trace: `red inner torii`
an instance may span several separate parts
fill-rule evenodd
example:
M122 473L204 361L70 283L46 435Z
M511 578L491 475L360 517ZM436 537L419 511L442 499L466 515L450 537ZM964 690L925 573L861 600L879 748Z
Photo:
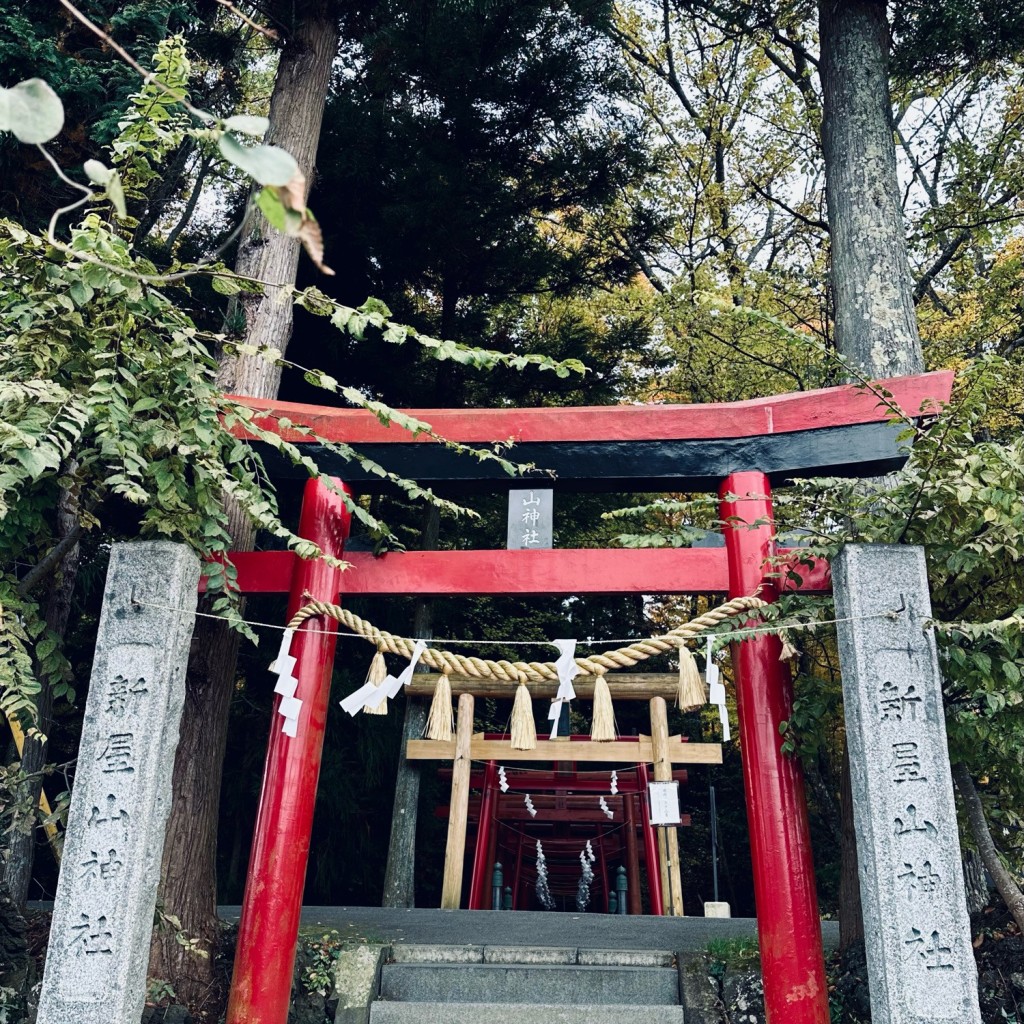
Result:
M651 915L662 916L663 898L657 844L645 797L649 780L646 764L618 767L617 795L605 797L616 823L611 827L596 803L596 795L607 793L607 771L590 773L571 770L517 772L514 768L507 769L508 794L498 794L495 761L472 775L472 786L483 794L470 801L469 817L477 826L468 909L529 909L535 904L536 869L531 873L528 867L534 841L542 838L545 852L557 851L551 874L569 877L573 888L579 874L577 856L585 839L592 839L598 862L594 887L601 912L641 915L640 862L647 871ZM620 908L613 898L617 891L608 865L614 860L621 861L626 879L626 901ZM497 862L504 866L501 888L507 891L508 907L492 896L492 873ZM537 819L523 808L522 793L532 793ZM681 784L687 780L686 770L676 770L672 777ZM690 815L682 815L680 825L690 825ZM446 817L450 808L440 807L438 813Z
M613 465L611 490L627 490L622 481L638 480L637 490L681 490L716 477L725 549L465 551L391 553L379 558L353 552L346 572L284 552L234 554L242 593L288 592L288 619L311 598L333 603L346 594L421 594L724 593L774 600L782 587L823 594L829 590L827 567L818 564L788 576L770 564L775 548L770 477L877 473L901 462L890 412L870 390L846 387L718 406L661 406L576 409L414 411L444 438L469 443L515 438L522 448L557 460L565 443L559 478L572 478L578 467ZM767 1019L774 1024L826 1024L829 1018L820 927L802 777L796 760L782 754L778 723L791 716L792 685L777 636L764 632L732 646ZM302 709L295 738L272 728L244 899L227 1024L286 1024L336 640L336 622L320 617L297 631L292 645ZM456 480L449 467L432 465L434 442L385 428L365 412L252 401L271 428L277 415L311 427L328 440L393 450L426 470L437 479ZM340 496L315 480L306 482L298 533L334 556L343 556L351 518ZM953 374L928 374L884 382L894 402L914 415L929 401L949 401ZM690 463L676 475L669 469L636 472L630 461L631 444ZM295 443L310 443L309 435L280 430Z

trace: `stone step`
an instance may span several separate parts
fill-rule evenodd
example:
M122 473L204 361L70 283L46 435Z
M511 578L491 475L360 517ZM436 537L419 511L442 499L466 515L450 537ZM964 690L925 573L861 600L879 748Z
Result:
M371 1004L369 1024L684 1024L683 1009L679 1006L637 1006L630 1004L581 1005L492 1003L396 1002L377 1001Z
M487 1003L601 1005L670 1006L679 1004L678 976L674 969L650 967L555 965L476 963L395 963L384 965L381 975L380 996L382 1000L401 1002Z
M463 944L396 943L391 950L390 961L396 963L425 963L432 964L457 963L547 964L568 965L655 967L675 967L677 954L667 950L581 948L571 947L542 947Z

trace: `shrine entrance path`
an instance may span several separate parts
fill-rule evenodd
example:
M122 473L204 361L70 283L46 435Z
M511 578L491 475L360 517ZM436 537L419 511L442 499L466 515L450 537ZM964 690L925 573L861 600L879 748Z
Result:
M592 949L697 951L705 948L714 939L757 938L757 921L751 918L665 917L518 911L514 912L360 907L302 907L301 930L335 929L344 940L447 945L491 945L537 947L583 947ZM826 950L838 947L839 929L836 921L822 921L823 942ZM222 920L237 921L241 907L223 906L217 910Z

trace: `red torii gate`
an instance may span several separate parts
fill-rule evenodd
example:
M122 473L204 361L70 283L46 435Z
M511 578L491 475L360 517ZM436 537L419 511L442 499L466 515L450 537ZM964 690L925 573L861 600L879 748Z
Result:
M847 386L753 401L715 405L412 411L446 439L470 444L515 439L515 457L557 472L556 485L567 489L657 491L718 490L725 549L464 551L350 554L347 573L285 552L233 553L242 593L288 593L288 618L311 597L333 603L346 594L403 594L727 593L730 598L755 594L772 601L786 587L824 594L830 588L826 566L799 567L799 584L766 566L775 551L771 484L796 476L882 474L903 463L890 411L870 389ZM791 716L792 688L778 638L765 632L732 646L767 1019L772 1024L826 1024L829 1018L821 936L802 777L796 760L782 754L778 723ZM227 1024L286 1024L338 624L324 617L297 631L293 642L301 710L296 737L284 736L274 716L244 898ZM311 428L326 439L351 444L402 476L468 489L504 489L517 484L492 463L457 457L428 438L388 429L366 412L245 399L250 407L268 413L264 425L274 430L278 416ZM342 557L351 519L340 497L315 480L306 482L298 532L332 555ZM953 374L935 373L884 381L894 403L914 416L931 402L949 401ZM312 451L323 470L345 473L347 488L379 489L381 480L332 454L302 432L280 429L281 436Z

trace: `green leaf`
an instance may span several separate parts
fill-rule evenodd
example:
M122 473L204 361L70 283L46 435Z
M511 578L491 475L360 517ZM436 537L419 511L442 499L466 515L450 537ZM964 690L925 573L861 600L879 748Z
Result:
M262 145L251 147L244 147L236 137L229 133L223 133L218 142L219 150L224 158L261 184L279 186L287 185L299 172L298 165L291 155L279 147Z
M57 136L64 124L64 109L61 100L49 85L41 79L33 78L22 82L10 89L0 89L0 130L11 131L19 141L29 144L45 143Z
M239 294L242 290L240 282L232 276L227 274L222 273L212 278L211 286L213 290L219 294L227 296L233 296Z
M33 479L39 479L48 469L55 468L60 462L51 454L48 458L46 452L38 448L23 448L13 451L13 456L31 475Z
M77 305L81 306L86 304L91 301L95 294L94 289L80 280L74 280L69 288L69 293Z
M222 122L225 130L239 132L246 135L262 138L269 128L270 123L268 118L260 116L248 115L231 115Z
M288 211L285 207L276 191L271 188L265 187L256 195L256 204L272 227L281 232L286 232Z

